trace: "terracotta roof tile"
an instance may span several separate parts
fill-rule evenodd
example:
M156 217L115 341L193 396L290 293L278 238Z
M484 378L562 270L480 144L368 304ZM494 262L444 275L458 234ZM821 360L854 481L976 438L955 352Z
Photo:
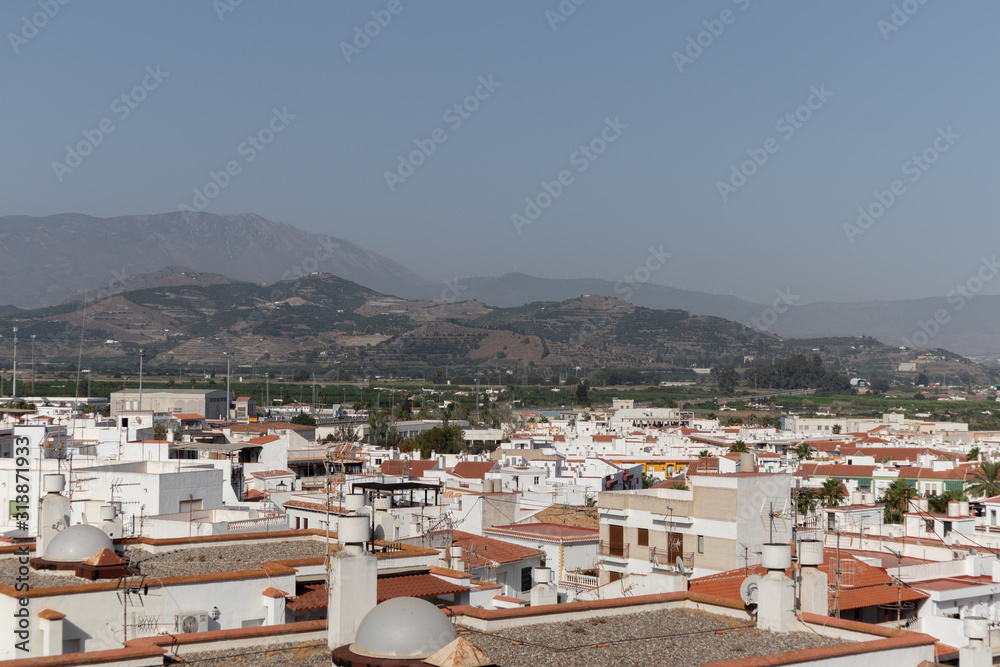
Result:
M380 469L383 475L400 477L408 474L409 477L423 477L427 471L434 468L437 464L437 460L417 460L392 459L381 462Z
M493 471L498 465L495 461L482 462L472 461L464 461L456 464L453 470L455 476L472 479L484 479L486 474Z
M95 554L83 562L88 565L96 567L119 565L123 565L127 562L112 551L105 547Z
M483 565L490 565L494 563L510 563L519 561L535 556L544 555L543 551L517 545L497 539L472 534L456 530L453 534L453 541L456 546L461 546L463 550L462 557L467 569Z

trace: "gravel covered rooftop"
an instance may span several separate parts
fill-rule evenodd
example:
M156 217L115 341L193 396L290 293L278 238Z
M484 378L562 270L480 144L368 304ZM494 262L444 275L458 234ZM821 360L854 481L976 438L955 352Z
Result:
M246 647L233 649L192 653L185 653L182 658L185 664L194 664L200 667L255 667L259 665L266 667L329 667L331 663L331 653L324 642L291 643L261 647Z
M324 557L326 545L322 540L287 540L259 543L223 544L186 549L156 554L137 548L127 550L126 559L131 555L142 574L159 577L168 577L198 575L256 569L260 564L269 561Z
M471 632L464 638L487 653L497 664L507 667L569 666L584 665L591 667L652 664L663 665L691 666L720 661L837 645L842 641L807 632L781 634L759 631L747 621L691 610L662 610L658 611L507 629L491 634Z

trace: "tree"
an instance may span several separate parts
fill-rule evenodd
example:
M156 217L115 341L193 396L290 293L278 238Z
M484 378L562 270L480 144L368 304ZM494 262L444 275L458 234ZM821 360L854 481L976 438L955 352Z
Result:
M966 456L966 460L969 461L978 460L980 453L980 448L977 446L973 446L969 451Z
M834 434L838 434L838 435L842 432L842 428L840 424L835 424L832 428L832 433Z
M589 388L585 379L577 384L576 389L576 399L577 403L584 404L588 404L589 392Z
M384 411L372 409L369 413L369 443L376 446L388 449L394 447L400 443L401 437L387 413Z
M989 497L1000 495L1000 462L995 462L983 461L975 471L966 486L966 491L970 497L976 498L981 497Z
M918 392L914 394L913 399L916 400L925 400L926 398L924 394L919 392Z
M804 516L814 513L819 503L818 495L815 490L807 489L800 489L796 496L797 513Z
M298 412L300 413L290 419L290 423L294 424L312 426L316 426L317 423L314 417L303 412Z
M749 452L747 445L741 440L736 440L729 448L729 453L745 453Z
M712 456L711 455L708 449L704 449L700 451L699 450L698 457L703 458L708 457Z
M842 499L846 496L846 492L842 484L838 479L832 478L828 478L824 482L819 491L819 497L824 507L836 507L840 505Z
M154 440L163 441L167 439L167 430L165 425L161 424L156 424L154 427Z
M357 442L358 438L358 432L356 427L348 424L341 424L335 429L333 433L327 436L333 441L342 442Z
M885 523L902 523L908 510L909 502L919 497L916 488L902 479L897 478L886 489L879 502L885 505L884 514Z
M963 490L956 489L952 489L940 495L928 494L925 496L928 500L928 505L930 512L944 514L948 513L948 504L952 501L967 501L968 497Z
M796 448L796 455L799 460L804 460L810 458L812 451L812 449L807 442L801 442Z
M645 489L651 488L653 486L662 482L660 478L650 475L644 474L642 480L642 488Z
M711 368L710 375L723 393L730 394L734 391L740 380L739 374L733 366L729 365L723 366L715 366Z
M924 372L919 373L914 382L918 386L927 386L929 383L929 378Z
M881 394L889 390L891 385L887 379L877 375L873 375L869 382L869 388L872 393Z

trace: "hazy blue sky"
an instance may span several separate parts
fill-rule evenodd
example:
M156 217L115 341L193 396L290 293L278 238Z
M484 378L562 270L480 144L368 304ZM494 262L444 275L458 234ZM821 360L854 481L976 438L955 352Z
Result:
M518 270L548 277L596 276L617 280L646 261L651 246L673 254L653 281L762 301L788 286L805 302L929 296L947 293L996 251L998 129L999 5L985 2L899 1L777 2L716 0L696 3L584 1L562 22L558 2L307 1L177 2L6 0L0 6L0 114L0 214L44 215L70 211L99 216L175 211L231 160L240 170L204 209L214 213L253 212L312 231L343 237L401 262L431 280ZM388 187L385 174L438 128L445 139L404 182ZM564 170L567 186L541 215L519 233L511 219ZM52 166L105 119L115 127L71 172ZM850 239L844 229L898 178L897 195L882 217ZM768 160L724 201L718 187L751 150ZM241 142L268 126L275 108L296 116L274 124L283 128L261 152ZM605 152L592 161L573 152L601 136L607 119L620 122ZM444 113L477 91L481 78L496 82L466 118ZM345 58L344 49L374 16L392 21ZM809 100L815 108L798 128L775 124ZM676 59L698 35L704 47L679 69ZM926 150L938 160L924 171L907 161ZM114 101L145 81L140 100ZM812 88L833 94L810 99Z

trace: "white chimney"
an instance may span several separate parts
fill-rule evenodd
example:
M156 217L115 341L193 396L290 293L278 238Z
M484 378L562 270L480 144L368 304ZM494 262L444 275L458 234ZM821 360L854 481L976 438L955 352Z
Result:
M450 569L458 571L464 571L464 562L462 558L462 547L453 545L450 549Z
M60 474L44 474L43 479L43 490L47 493L40 499L38 535L36 541L35 557L44 557L46 547L55 536L70 525L71 507L69 499L60 494L65 487L65 477Z
M552 582L552 570L548 568L535 568L533 572L536 585L530 590L530 605L534 607L536 606L558 604L558 591L556 587Z
M777 632L788 632L797 629L798 625L795 615L794 603L795 605L794 586L792 580L785 575L785 571L791 564L791 546L787 544L777 544L771 543L762 545L762 563L768 571L760 581L758 593L757 625L759 629Z
M354 642L358 627L365 615L377 605L377 558L363 549L370 536L369 518L365 515L340 517L338 523L338 539L342 548L331 555L327 585L329 593L328 604L328 646L331 650Z
M817 567L824 562L824 543L819 540L802 540L799 544L800 584L800 611L808 613L812 613L824 616L828 615L828 575Z
M983 617L964 617L964 634L969 639L967 647L960 648L959 659L959 667L990 667L992 663L992 651L989 641L989 629L988 620Z

